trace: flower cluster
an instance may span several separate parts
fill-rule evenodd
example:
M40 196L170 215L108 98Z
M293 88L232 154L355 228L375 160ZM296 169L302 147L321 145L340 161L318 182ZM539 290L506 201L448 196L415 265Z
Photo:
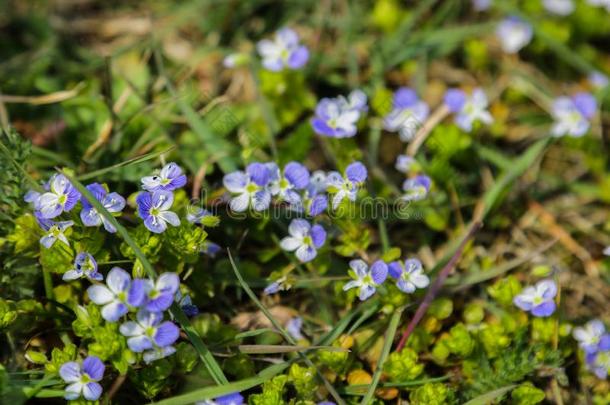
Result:
M138 214L144 221L146 228L155 233L163 233L167 228L168 224L175 227L180 225L180 220L177 214L170 210L174 201L173 191L177 189L185 186L187 180L181 169L177 164L172 162L164 166L158 175L148 176L141 178L142 189L146 190L138 194L136 201L138 208Z
M554 300L557 293L557 285L553 280L547 279L539 282L534 286L528 286L519 294L514 297L513 301L516 306L525 311L529 312L536 317L547 317L552 315L556 309L556 305Z
M335 171L327 173L317 171L311 174L305 166L297 162L289 162L282 170L274 163L262 163L256 162L248 165L244 171L239 170L225 175L223 179L224 187L233 195L228 205L234 212L243 212L249 209L260 212L269 208L274 197L278 203L287 203L290 208L297 212L304 212L308 215L314 217L325 211L328 206L328 198L325 193L332 194L332 204L334 210L346 198L351 201L355 201L358 189L367 177L367 170L361 162L354 162L347 167L344 175Z
M587 366L598 378L605 379L610 372L610 333L607 332L605 326L602 321L596 319L590 321L582 327L576 327L573 331L573 337L579 342L579 346L584 354Z
M320 135L328 137L339 138L354 137L357 132L357 123L362 115L368 110L366 94L360 90L353 90L347 97L341 96L334 98L324 98L320 100L315 110L315 117L311 119L311 124L315 132Z
M397 288L406 293L412 293L429 285L429 278L424 272L423 267L420 261L416 259L408 259L403 262L395 261L387 264L381 260L376 261L369 267L362 259L357 259L350 262L350 269L348 273L353 280L345 284L343 288L344 291L354 288L358 288L358 297L362 302L372 296L381 285L386 281L388 274L395 280Z
M143 352L143 358L146 364L176 352L172 345L179 338L179 328L171 321L163 321L164 313L173 303L177 294L180 282L178 276L173 273L163 273L155 281L148 279L131 278L128 272L118 267L114 267L107 275L106 284L94 284L87 289L87 293L91 301L97 305L102 306L101 315L107 322L116 322L129 313L137 311L135 319L124 322L119 329L121 333L128 338L127 343L131 351L138 353Z

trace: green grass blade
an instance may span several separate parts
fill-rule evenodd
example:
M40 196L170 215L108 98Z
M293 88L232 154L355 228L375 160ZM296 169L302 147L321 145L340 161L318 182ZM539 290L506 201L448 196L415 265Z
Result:
M271 366L261 371L257 376L234 382L221 386L208 387L192 391L185 394L176 396L153 403L149 405L183 405L192 404L198 401L215 398L224 395L236 392L240 392L262 384L276 375L284 371L292 362L291 361Z
M103 175L118 169L124 167L150 160L155 158L163 154L169 153L176 147L172 147L165 150L157 152L153 152L132 158L111 166L97 170L84 174L77 176L78 181L83 181L91 179L96 179Z
M379 383L383 369L384 364L390 352L403 310L401 309L394 312L390 320L390 322L385 334L385 339L381 354L374 373L372 381L367 392L361 401L361 405L366 405L371 403L376 389Z
M482 395L478 396L467 402L463 405L487 405L493 403L493 401L501 397L517 386L515 385L509 385L486 393Z
M89 191L85 186L65 171L61 171L78 190L93 206L97 211L117 229L117 233L121 236L134 252L147 274L151 277L157 277L156 272L138 245L131 237L126 229L105 208ZM179 305L174 303L170 310L174 317L181 326L189 338L207 369L216 383L221 385L229 383L219 365L201 338L194 329Z
M482 200L483 204L482 221L490 211L500 200L501 195L505 188L523 174L534 162L541 154L553 138L548 137L540 140L528 148L523 155L514 161L511 166L510 170L505 172L484 195Z
M160 74L164 77L167 90L176 101L177 106L181 111L188 124L196 135L200 138L210 155L216 158L222 171L226 173L237 170L237 166L232 157L233 152L235 149L233 144L227 140L215 134L209 126L199 116L196 111L179 96L177 91L168 77L165 72L162 56L156 48L154 52L155 61L158 67Z
M229 249L227 249L228 255L232 268L242 287L246 293L263 313L284 338L288 342L292 345L296 346L296 342L292 337L279 323L261 302L250 288L243 278L237 267ZM344 405L345 403L341 398L334 388L322 374L308 357L301 352L297 352L298 354L309 367L315 368L318 375L323 382L326 388L339 405Z

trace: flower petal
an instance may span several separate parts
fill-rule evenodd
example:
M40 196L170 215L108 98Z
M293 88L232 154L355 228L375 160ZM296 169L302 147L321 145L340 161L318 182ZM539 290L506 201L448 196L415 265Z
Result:
M70 361L63 364L60 368L59 373L62 379L67 383L79 381L81 376L81 368L80 364L74 361Z
M162 347L170 345L174 343L178 339L179 335L179 328L173 323L169 321L165 321L158 327L155 333L154 338L154 342L157 346Z
M289 251L293 251L300 247L303 243L303 240L298 238L290 237L291 236L283 238L280 242L280 246L282 250Z
M311 228L311 226L307 220L301 219L293 219L290 224L288 230L289 234L294 237L301 239L308 235Z
M106 286L100 285L94 285L87 288L87 293L91 301L98 305L104 305L114 300L114 296L113 292L109 290Z
M82 391L83 393L83 397L88 400L90 401L94 401L98 400L101 395L103 390L100 384L96 382L90 382L86 384L85 384Z
M303 263L308 262L312 260L316 257L317 253L317 252L313 247L305 245L302 245L297 249L295 253L297 258Z
M127 343L130 350L137 353L153 348L153 344L151 340L148 336L144 335L138 335L140 336L135 336L128 339Z
M112 292L116 293L114 294L125 291L129 288L131 280L129 273L122 269L118 267L113 267L108 274L106 283Z
M115 322L128 312L128 309L126 305L118 301L114 301L105 305L102 309L101 314L104 319L110 322Z
M132 321L128 321L120 325L119 330L122 335L128 337L143 335L145 332L144 328L139 324L136 322Z
M88 356L83 362L83 366L82 368L83 372L87 373L92 380L98 381L102 379L104 374L105 367L102 361L98 357L94 356Z

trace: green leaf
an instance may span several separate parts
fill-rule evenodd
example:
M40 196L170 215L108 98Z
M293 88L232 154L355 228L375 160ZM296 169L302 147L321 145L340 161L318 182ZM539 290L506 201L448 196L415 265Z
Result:
M463 405L489 405L493 401L501 397L507 393L511 390L517 386L513 384L513 385L506 386L486 393L476 397L469 401Z

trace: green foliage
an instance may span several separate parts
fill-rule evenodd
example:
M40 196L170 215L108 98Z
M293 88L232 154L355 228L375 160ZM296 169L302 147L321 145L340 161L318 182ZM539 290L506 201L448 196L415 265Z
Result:
M513 275L509 275L509 276L499 279L495 282L492 286L488 287L487 291L494 300L500 304L504 306L509 307L513 305L513 298L520 292L522 287L518 280Z
M285 404L283 397L286 384L288 383L289 377L285 375L279 375L267 381L263 385L261 394L254 394L249 397L249 403L253 405L281 405Z
M416 352L408 348L404 348L403 351L391 353L384 365L384 370L392 382L403 382L416 379L423 371L424 365L418 362L418 356Z
M409 396L410 401L414 405L446 405L454 403L454 395L451 389L444 384L440 383L427 383L413 390Z
M527 383L522 384L511 392L511 397L515 405L533 405L537 404L541 402L545 399L545 392L537 388L530 382L525 382Z

